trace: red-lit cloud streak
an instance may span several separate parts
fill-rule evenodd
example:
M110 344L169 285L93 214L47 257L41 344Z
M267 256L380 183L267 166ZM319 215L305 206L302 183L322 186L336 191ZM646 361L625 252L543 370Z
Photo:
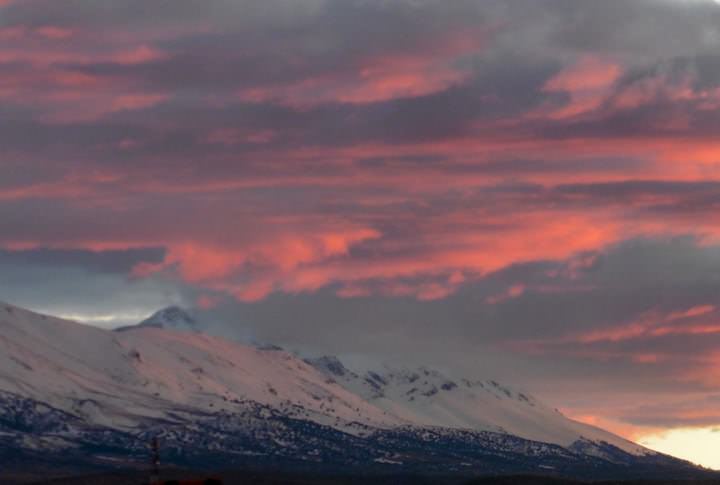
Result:
M606 257L620 257L627 241L642 240L663 244L689 237L679 251L701 254L720 244L717 215L720 202L720 62L717 57L720 11L712 2L577 2L480 1L411 3L407 2L269 1L252 4L177 2L171 11L160 1L63 5L50 0L0 1L0 247L11 252L76 251L94 253L162 248L163 257L136 261L123 275L141 281L161 276L198 290L198 306L209 310L227 301L260 302L277 295L308 296L327 291L341 301L373 298L441 305L518 268L555 264L544 274L501 283L472 300L489 312L508 307L512 338L488 336L488 342L538 358L613 360L664 373L700 388L715 380L718 358L710 348L684 355L695 339L720 337L716 300L708 293L658 293L662 306L611 300L616 312L584 326L575 313L562 328L538 339L521 310L529 301L597 298L608 282L584 279ZM674 352L667 341L687 343Z

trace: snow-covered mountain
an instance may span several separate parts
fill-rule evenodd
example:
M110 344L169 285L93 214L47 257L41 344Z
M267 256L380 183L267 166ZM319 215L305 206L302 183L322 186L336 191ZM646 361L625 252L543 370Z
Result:
M313 417L315 421L360 422L375 426L398 425L400 421L330 380L315 368L287 352L262 350L205 335L173 331L143 325L120 332L112 332L72 322L39 315L7 304L0 307L0 390L42 401L89 422L119 429L133 429L147 418L167 419L179 409L201 412L232 410L239 401L251 401L281 409L287 413Z
M161 328L189 332L202 332L203 328L197 320L181 307L175 306L169 306L154 313L146 319L136 325L120 327L115 330L120 331L124 331L141 327Z
M357 372L350 370L336 357L326 356L307 361L324 372L344 387L392 415L400 416L414 425L490 431L509 434L531 440L557 444L564 447L569 447L578 442L608 443L629 453L640 456L651 452L647 449L611 433L595 427L568 419L557 410L549 407L528 393L516 390L492 380L485 381L451 377L436 370L425 368L394 368L384 364L374 369Z
M454 378L430 369L400 369L350 370L334 356L306 361L283 350L244 345L195 332L195 322L178 312L165 311L140 325L113 332L43 315L0 303L0 454L62 459L105 466L135 460L144 462L145 440L149 435L160 435L170 452L164 460L186 465L273 464L312 463L316 466L366 466L451 471L520 472L550 470L579 476L587 472L612 476L650 470L686 475L697 471L686 463L656 454L604 431L570 420L531 396L495 382ZM192 332L174 330L176 321L183 322L181 328Z

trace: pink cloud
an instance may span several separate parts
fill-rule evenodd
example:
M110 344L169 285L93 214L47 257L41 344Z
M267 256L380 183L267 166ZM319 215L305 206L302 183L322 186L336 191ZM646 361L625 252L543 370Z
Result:
M281 199L285 192L320 188L340 194L317 199L316 205L347 204L353 214L337 231L317 222L316 207L269 209L254 218L259 240L244 241L245 226L212 227L208 235L191 236L143 227L142 216L124 242L101 236L68 241L33 241L38 244L84 247L94 245L161 245L169 250L163 265L136 268L137 275L173 269L187 281L248 298L261 298L273 291L310 291L336 283L342 296L356 296L383 292L426 299L443 298L475 277L518 263L541 260L575 258L577 266L566 270L579 274L594 261L580 261L576 255L634 237L701 233L709 240L720 238L720 228L704 215L655 215L649 210L660 204L682 204L682 196L671 194L642 195L626 200L604 200L601 204L584 194L568 195L564 202L522 200L518 195L488 195L492 203L485 206L472 200L473 194L507 183L538 185L549 191L558 184L597 183L643 179L674 181L703 181L717 169L720 143L712 138L632 136L545 138L525 129L526 122L558 122L604 110L620 111L645 105L660 95L670 101L699 103L700 109L713 109L718 99L718 90L694 88L690 78L677 83L661 76L619 90L618 81L628 69L616 60L590 53L569 64L537 88L544 94L567 93L570 102L561 106L543 104L536 110L502 119L478 120L465 131L442 139L351 142L339 145L310 142L288 147L284 129L205 122L197 129L193 119L148 121L148 130L159 126L159 137L178 130L213 146L203 148L203 170L193 170L181 154L150 155L146 164L129 164L115 181L66 179L0 188L0 200L15 201L47 200L77 204L81 199L121 210L146 195L170 203L174 197L223 200L225 205L187 215L189 225L205 227L205 220L243 203L246 192L266 190ZM41 110L35 117L54 125L94 122L172 101L172 93L148 89L128 76L103 76L90 69L67 69L63 65L135 67L172 57L152 44L152 35L134 37L117 33L99 49L63 48L63 42L26 49L12 46L0 48L0 59L10 62L27 61L31 70L7 75L0 82L0 94ZM418 47L359 56L347 71L301 76L297 81L240 88L242 98L258 101L278 101L305 109L325 101L364 104L437 93L464 82L474 73L459 60L484 53L489 40L484 32L459 29ZM597 164L594 170L478 170L517 160L545 159L560 164L615 157L645 162L617 171ZM79 154L63 156L93 159L140 152L146 147L142 135L135 134L86 148ZM18 26L0 31L0 37L16 43L27 35L63 39L88 36L92 33L48 26L34 32ZM357 166L356 160L410 158L419 154L443 162L395 166L387 163L381 170ZM427 212L448 193L468 195L466 206L441 210L441 215L417 215L404 206ZM414 228L416 238L393 238L380 228L399 220ZM497 302L518 297L525 291L556 291L550 288L517 287L493 298ZM584 337L626 339L649 329L629 326L611 335ZM353 258L352 248L371 246L373 257ZM222 95L206 95L200 102L224 107ZM252 174L241 173L234 168L247 164L262 167ZM151 166L161 159L174 169L155 172ZM33 239L19 237L4 244L24 244ZM680 115L671 121L680 130L686 120ZM293 227L276 230L289 220ZM416 243L422 244L422 251L412 252Z
M270 143L276 136L276 132L269 130L240 130L232 128L222 128L213 131L206 136L206 141L211 144L236 145L243 143L262 144Z
M45 26L43 27L39 27L33 30L35 33L50 40L55 40L55 41L68 39L73 36L73 30L67 29L51 26Z
M112 103L112 111L143 109L150 107L160 103L168 99L168 96L163 94L130 94L116 97Z
M639 339L645 339L670 335L690 335L720 333L720 324L710 323L705 323L701 317L709 317L711 321L715 319L716 307L712 305L701 305L678 312L665 313L655 310L646 312L639 320L618 326L567 337L564 341L589 344L603 342L618 342Z
M316 76L304 78L296 82L274 86L256 86L240 90L238 94L240 99L255 102L279 102L293 106L304 107L330 101L362 104L396 99L422 96L442 91L467 80L470 74L454 65L458 57L481 50L485 42L485 32L472 30L461 30L450 33L428 46L418 46L417 51L394 51L390 49L384 54L359 59L351 72L331 72Z
M157 49L147 45L141 45L137 47L113 53L109 58L110 61L125 65L141 64L159 60L167 57L165 53Z
M234 247L205 246L194 243L182 243L170 245L164 262L157 264L139 264L134 271L135 275L141 277L176 267L183 278L187 281L234 295L241 299L251 301L263 298L273 291L282 290L292 292L313 291L341 277L325 271L313 271L312 266L334 258L344 257L353 245L380 237L379 232L368 229L349 229L343 232L313 232L302 234L280 234L259 244ZM311 266L309 270L304 270L304 266Z
M522 284L517 284L509 287L504 293L492 296L486 299L486 302L490 304L496 304L504 302L520 296L524 294L526 290L526 286Z
M549 80L544 87L545 92L564 92L570 94L570 103L558 108L543 108L537 115L554 119L564 119L590 112L599 108L608 98L612 91L612 87L622 75L622 68L619 64L594 57L588 56L581 59L575 64L565 69Z
M200 308L206 310L214 308L219 304L221 300L216 296L204 294L205 295L201 295L197 298L196 305Z

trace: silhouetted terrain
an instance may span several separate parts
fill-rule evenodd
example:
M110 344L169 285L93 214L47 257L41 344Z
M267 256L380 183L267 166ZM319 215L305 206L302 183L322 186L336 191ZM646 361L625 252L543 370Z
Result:
M681 481L663 480L605 481L597 482L577 481L552 477L532 476L487 477L472 479L465 477L421 476L378 476L374 475L360 476L337 476L301 474L278 474L237 471L211 475L224 480L225 485L430 485L583 485L591 482L600 485L711 485L720 484L720 478L714 479ZM96 475L81 477L23 482L35 485L140 485L145 483L147 474L137 472ZM164 473L163 479L188 478L205 478L207 474L177 471ZM3 485L8 485L22 482L7 482L3 476Z

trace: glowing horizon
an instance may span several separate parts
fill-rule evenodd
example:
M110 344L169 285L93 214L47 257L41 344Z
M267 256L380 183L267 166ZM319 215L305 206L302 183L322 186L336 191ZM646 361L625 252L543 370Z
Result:
M710 469L720 470L720 458L717 452L720 447L720 430L716 428L680 428L649 435L640 439L639 444L656 451L687 460Z

